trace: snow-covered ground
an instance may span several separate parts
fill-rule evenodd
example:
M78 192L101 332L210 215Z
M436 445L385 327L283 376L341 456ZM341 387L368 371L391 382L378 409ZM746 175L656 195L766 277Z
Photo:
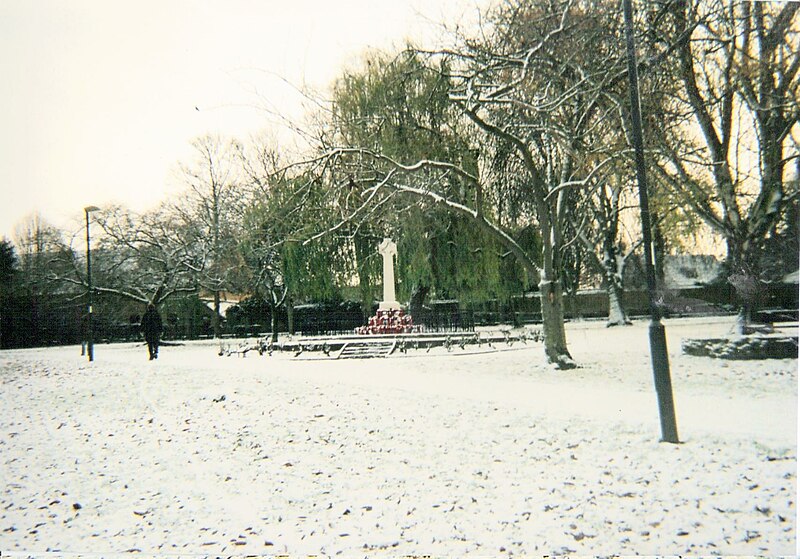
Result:
M220 357L210 342L163 348L160 359L149 363L144 345L96 345L96 360L89 364L76 347L0 352L0 551L6 556L61 551L61 555L138 552L149 555L404 555L789 554L796 553L797 360L723 361L680 355L680 338L727 334L733 319L666 320L681 445L662 443L648 350L646 321L627 328L607 329L599 321L568 324L569 347L582 369L560 372L545 366L541 344L516 345L502 351L470 355L441 348L384 359L326 361L293 359L290 355Z

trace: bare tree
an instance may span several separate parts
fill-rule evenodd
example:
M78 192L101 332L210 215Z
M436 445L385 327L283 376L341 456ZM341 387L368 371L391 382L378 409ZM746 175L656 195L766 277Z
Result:
M652 22L653 32L675 45L675 75L682 88L674 104L675 115L686 114L692 119L674 119L662 144L662 175L686 204L727 242L727 268L731 281L758 282L760 278L760 255L764 241L798 195L797 182L789 180L790 161L798 157L797 147L791 140L792 131L797 130L800 113L798 98L798 71L800 67L800 29L797 15L800 6L797 2L701 1L682 0L669 3ZM744 300L738 327L743 331L750 318L752 301Z
M247 199L240 187L240 161L238 157L242 147L235 141L227 141L217 136L207 135L193 141L194 161L181 166L183 180L188 187L185 195L173 204L172 210L180 220L187 236L187 241L202 258L196 260L200 263L194 270L199 286L212 294L214 314L212 324L215 337L220 335L220 312L221 294L230 284L230 274L236 270L236 260L232 257Z
M601 275L602 284L608 295L609 311L607 326L631 324L622 302L624 290L624 274L627 263L640 244L635 236L626 235L624 214L635 208L626 195L626 188L629 183L621 176L612 176L600 183L596 188L584 192L587 198L580 203L582 210L572 218L578 241L585 247L589 265Z
M152 303L158 305L171 296L181 293L196 293L197 287L194 271L203 266L204 254L196 252L175 217L163 208L140 215L119 206L113 206L93 213L96 224L100 227L92 253L93 274L93 291L142 303ZM63 273L53 278L63 283L88 287L85 265L78 255L83 252L74 248L70 253L68 273ZM72 245L82 242L81 234L76 234L72 240Z
M483 206L492 203L498 219L517 224L536 223L542 238L541 255L537 255L533 269L538 273L547 356L553 362L571 364L563 323L562 261L565 245L573 240L565 237L565 227L580 198L572 195L574 189L588 190L604 183L604 175L613 169L617 155L609 152L609 145L620 145L619 139L609 143L612 130L621 131L623 112L617 92L622 64L616 44L620 26L618 15L605 2L598 6L570 0L534 6L521 2L508 3L497 14L493 33L487 40L472 45L454 56L463 61L455 75L451 99L462 107L464 113L487 137L493 153L484 186L476 194L476 211L482 216L487 210Z
M15 228L14 239L17 249L21 274L29 288L36 290L43 288L49 277L53 274L52 264L59 259L60 254L64 252L65 246L61 231L43 219L39 213L34 213L23 220Z

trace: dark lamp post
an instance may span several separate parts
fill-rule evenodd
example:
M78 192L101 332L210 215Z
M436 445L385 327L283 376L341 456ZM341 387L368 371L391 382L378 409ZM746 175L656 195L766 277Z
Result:
M637 180L639 188L639 196L646 276L651 316L649 331L651 359L658 402L663 442L679 443L674 406L669 361L664 327L660 319L660 310L656 302L656 284L652 253L651 226L644 154L638 75L634 39L632 4L631 0L623 0L631 104L632 138L634 146Z
M92 293L91 255L90 234L90 212L98 211L101 209L96 206L88 206L84 208L86 224L87 281L87 295L88 303L87 326L87 352L89 362L93 361L93 316Z

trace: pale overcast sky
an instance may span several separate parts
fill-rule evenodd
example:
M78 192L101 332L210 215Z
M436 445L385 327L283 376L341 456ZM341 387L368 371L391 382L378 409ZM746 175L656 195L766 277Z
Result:
M346 64L355 62L366 49L400 47L407 38L434 37L434 22L472 19L485 0L150 0L0 0L0 189L0 236L12 237L16 224L37 210L47 221L64 228L80 221L83 206L117 202L139 211L149 209L165 198L171 174L177 163L190 158L190 140L209 132L243 137L270 126L270 118L257 104L270 103L293 118L299 118L300 95L283 81L324 90Z

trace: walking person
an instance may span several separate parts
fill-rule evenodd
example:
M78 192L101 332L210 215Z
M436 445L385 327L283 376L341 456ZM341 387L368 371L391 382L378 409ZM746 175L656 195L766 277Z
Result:
M163 332L163 325L162 320L154 304L150 303L142 317L140 327L148 346L149 360L158 359L158 350L160 338Z

